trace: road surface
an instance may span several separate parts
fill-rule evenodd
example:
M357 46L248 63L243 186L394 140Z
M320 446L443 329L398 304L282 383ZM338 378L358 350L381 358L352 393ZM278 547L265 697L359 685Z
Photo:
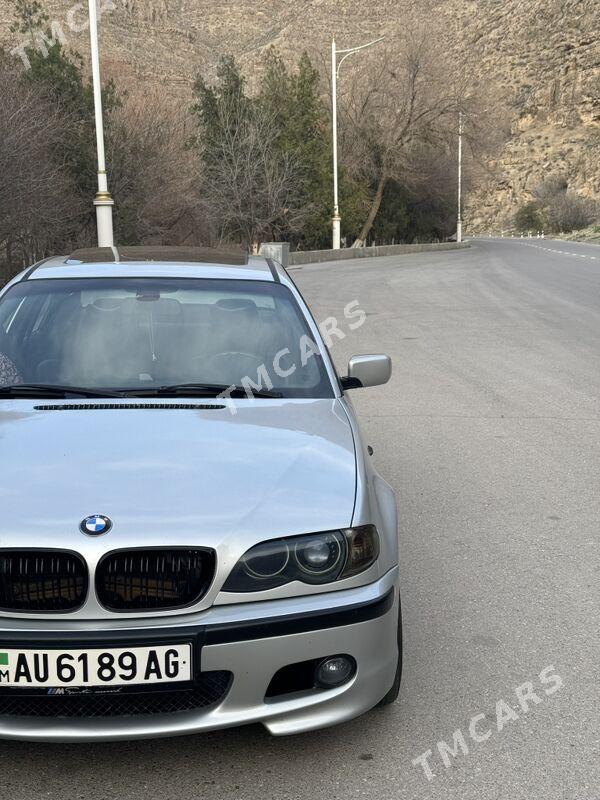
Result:
M399 499L405 638L405 672L400 703L335 729L286 739L272 739L259 727L165 741L76 746L0 743L0 772L6 798L113 800L119 798L242 800L389 798L595 800L600 798L599 664L600 382L600 247L545 240L480 240L467 250L305 266L292 272L319 319L337 315L346 338L332 344L340 370L351 353L389 352L394 358L394 378L388 386L353 393L380 471L395 487ZM367 314L365 325L352 333L344 325L343 307L355 299Z

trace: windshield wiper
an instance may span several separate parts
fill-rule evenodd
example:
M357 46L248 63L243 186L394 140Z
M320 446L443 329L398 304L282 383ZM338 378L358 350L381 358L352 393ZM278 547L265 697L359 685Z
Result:
M110 397L123 397L122 393L99 389L98 390L74 386L64 386L60 385L23 383L0 386L0 397L27 398L31 397L38 398L42 398L95 397L103 398Z
M135 397L155 397L160 396L217 397L225 392L228 397L236 398L249 396L244 386L234 386L223 384L193 383L184 383L137 390L127 390L123 393ZM250 396L260 398L281 398L283 393L263 389L259 390L251 389Z

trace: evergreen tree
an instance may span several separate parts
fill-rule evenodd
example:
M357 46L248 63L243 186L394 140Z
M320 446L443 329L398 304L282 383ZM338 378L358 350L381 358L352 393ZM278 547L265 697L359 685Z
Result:
M198 116L201 129L199 140L207 185L218 186L217 194L221 196L228 160L235 158L232 149L237 148L236 162L248 164L249 158L244 158L240 150L248 138L244 133L250 125L262 126L269 137L269 147L275 162L281 165L294 165L295 190L287 192L288 207L270 227L272 235L290 242L293 248L308 249L328 248L331 243L331 219L333 208L332 144L329 115L321 93L320 75L307 54L303 54L296 69L289 69L279 54L272 49L267 56L256 96L248 95L244 78L232 57L225 57L219 65L215 85L209 86L201 76L195 86L197 102L194 108ZM340 174L340 193L343 203L345 228L354 236L364 215L368 191L348 178L343 169ZM299 209L302 209L302 226L299 225ZM258 184L262 178L257 174L254 181ZM231 223L226 233L233 235ZM230 179L235 170L229 166Z
M268 54L265 70L260 87L258 102L261 112L273 116L277 121L279 132L277 144L281 152L293 154L300 166L302 182L301 192L303 205L309 210L304 231L290 237L293 246L309 249L325 246L329 236L332 200L332 155L328 116L319 92L320 77L306 52L301 56L297 71L290 73L280 56L272 51Z
M289 72L280 56L272 50L267 56L266 68L260 89L259 101L263 106L278 113L281 132L279 143L282 151L295 153L302 168L304 204L309 214L304 230L290 239L293 246L303 249L325 249L331 247L333 198L332 134L329 112L323 97L320 73L313 65L307 53L303 52L296 71ZM368 188L350 177L341 166L339 172L339 190L343 216L343 235L351 241L356 237L368 206Z
M197 78L194 88L196 99L193 109L198 116L201 132L202 159L206 170L218 169L223 155L222 151L223 143L236 135L237 128L250 118L252 111L251 104L245 92L245 81L233 57L227 56L221 59L217 68L217 79L214 86L208 85L202 75Z
M194 107L200 126L198 141L204 172L204 189L222 235L242 242L253 249L267 239L288 239L305 224L307 215L302 196L303 175L298 155L282 143L286 135L281 117L272 109L246 94L244 80L234 59L227 57L220 62L215 85L210 86L200 77L195 84L197 102Z

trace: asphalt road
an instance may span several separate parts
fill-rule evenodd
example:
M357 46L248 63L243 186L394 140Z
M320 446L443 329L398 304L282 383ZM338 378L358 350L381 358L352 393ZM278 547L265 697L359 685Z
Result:
M355 392L355 401L380 471L395 487L399 500L405 634L405 675L399 703L332 730L278 740L256 727L174 740L77 746L0 743L0 773L5 797L110 800L114 798L308 799L387 798L597 800L600 796L599 664L600 374L600 247L545 240L481 240L466 250L301 267L292 273L320 319L336 314L345 332L343 306L356 299L367 314L366 323L332 348L341 370L349 354L386 351L394 358L395 374L389 386ZM444 764L437 742L451 743L454 731L461 730L467 751L447 756ZM536 697L520 705L515 690L529 680ZM430 749L431 781L413 760ZM468 733L474 716L476 741ZM547 684L538 675L548 667Z

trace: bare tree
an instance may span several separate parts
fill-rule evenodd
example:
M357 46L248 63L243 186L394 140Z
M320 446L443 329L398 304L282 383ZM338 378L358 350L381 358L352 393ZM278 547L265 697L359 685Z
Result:
M223 238L239 240L255 251L263 240L281 237L286 233L299 231L311 211L301 200L302 171L294 156L276 147L279 131L275 120L267 112L249 111L247 106L228 102L219 104L217 110L219 128L222 132L217 144L218 152L211 153L210 164L204 171L203 190Z
M312 211L303 194L303 171L294 152L281 147L280 138L282 132L275 112L245 94L245 81L232 57L222 59L217 72L217 84L210 87L199 77L196 87L197 104L194 108L199 117L200 131L197 139L203 168L203 191L222 239L236 240L255 250L266 238L277 238L299 231Z
M73 238L80 226L81 206L71 182L54 156L64 139L69 121L62 111L51 106L38 91L13 64L0 58L0 256L3 262L2 277L6 279L31 262L54 251L60 244Z
M341 99L341 127L344 162L347 170L368 180L373 189L369 212L354 246L360 246L366 239L380 208L386 186L390 180L398 180L408 185L422 179L423 153L446 143L450 137L456 136L457 116L465 97L465 83L454 73L430 27L409 24L400 36L387 37L385 43L371 53L369 58L355 63L355 70L345 82L350 88Z
M160 87L136 93L124 91L121 105L113 111L108 132L107 151L110 174L110 185L115 197L117 235L120 244L148 243L175 244L210 244L214 234L207 222L207 208L200 196L200 173L197 160L190 148L186 146L193 133L193 121L187 111L172 100L164 89Z

